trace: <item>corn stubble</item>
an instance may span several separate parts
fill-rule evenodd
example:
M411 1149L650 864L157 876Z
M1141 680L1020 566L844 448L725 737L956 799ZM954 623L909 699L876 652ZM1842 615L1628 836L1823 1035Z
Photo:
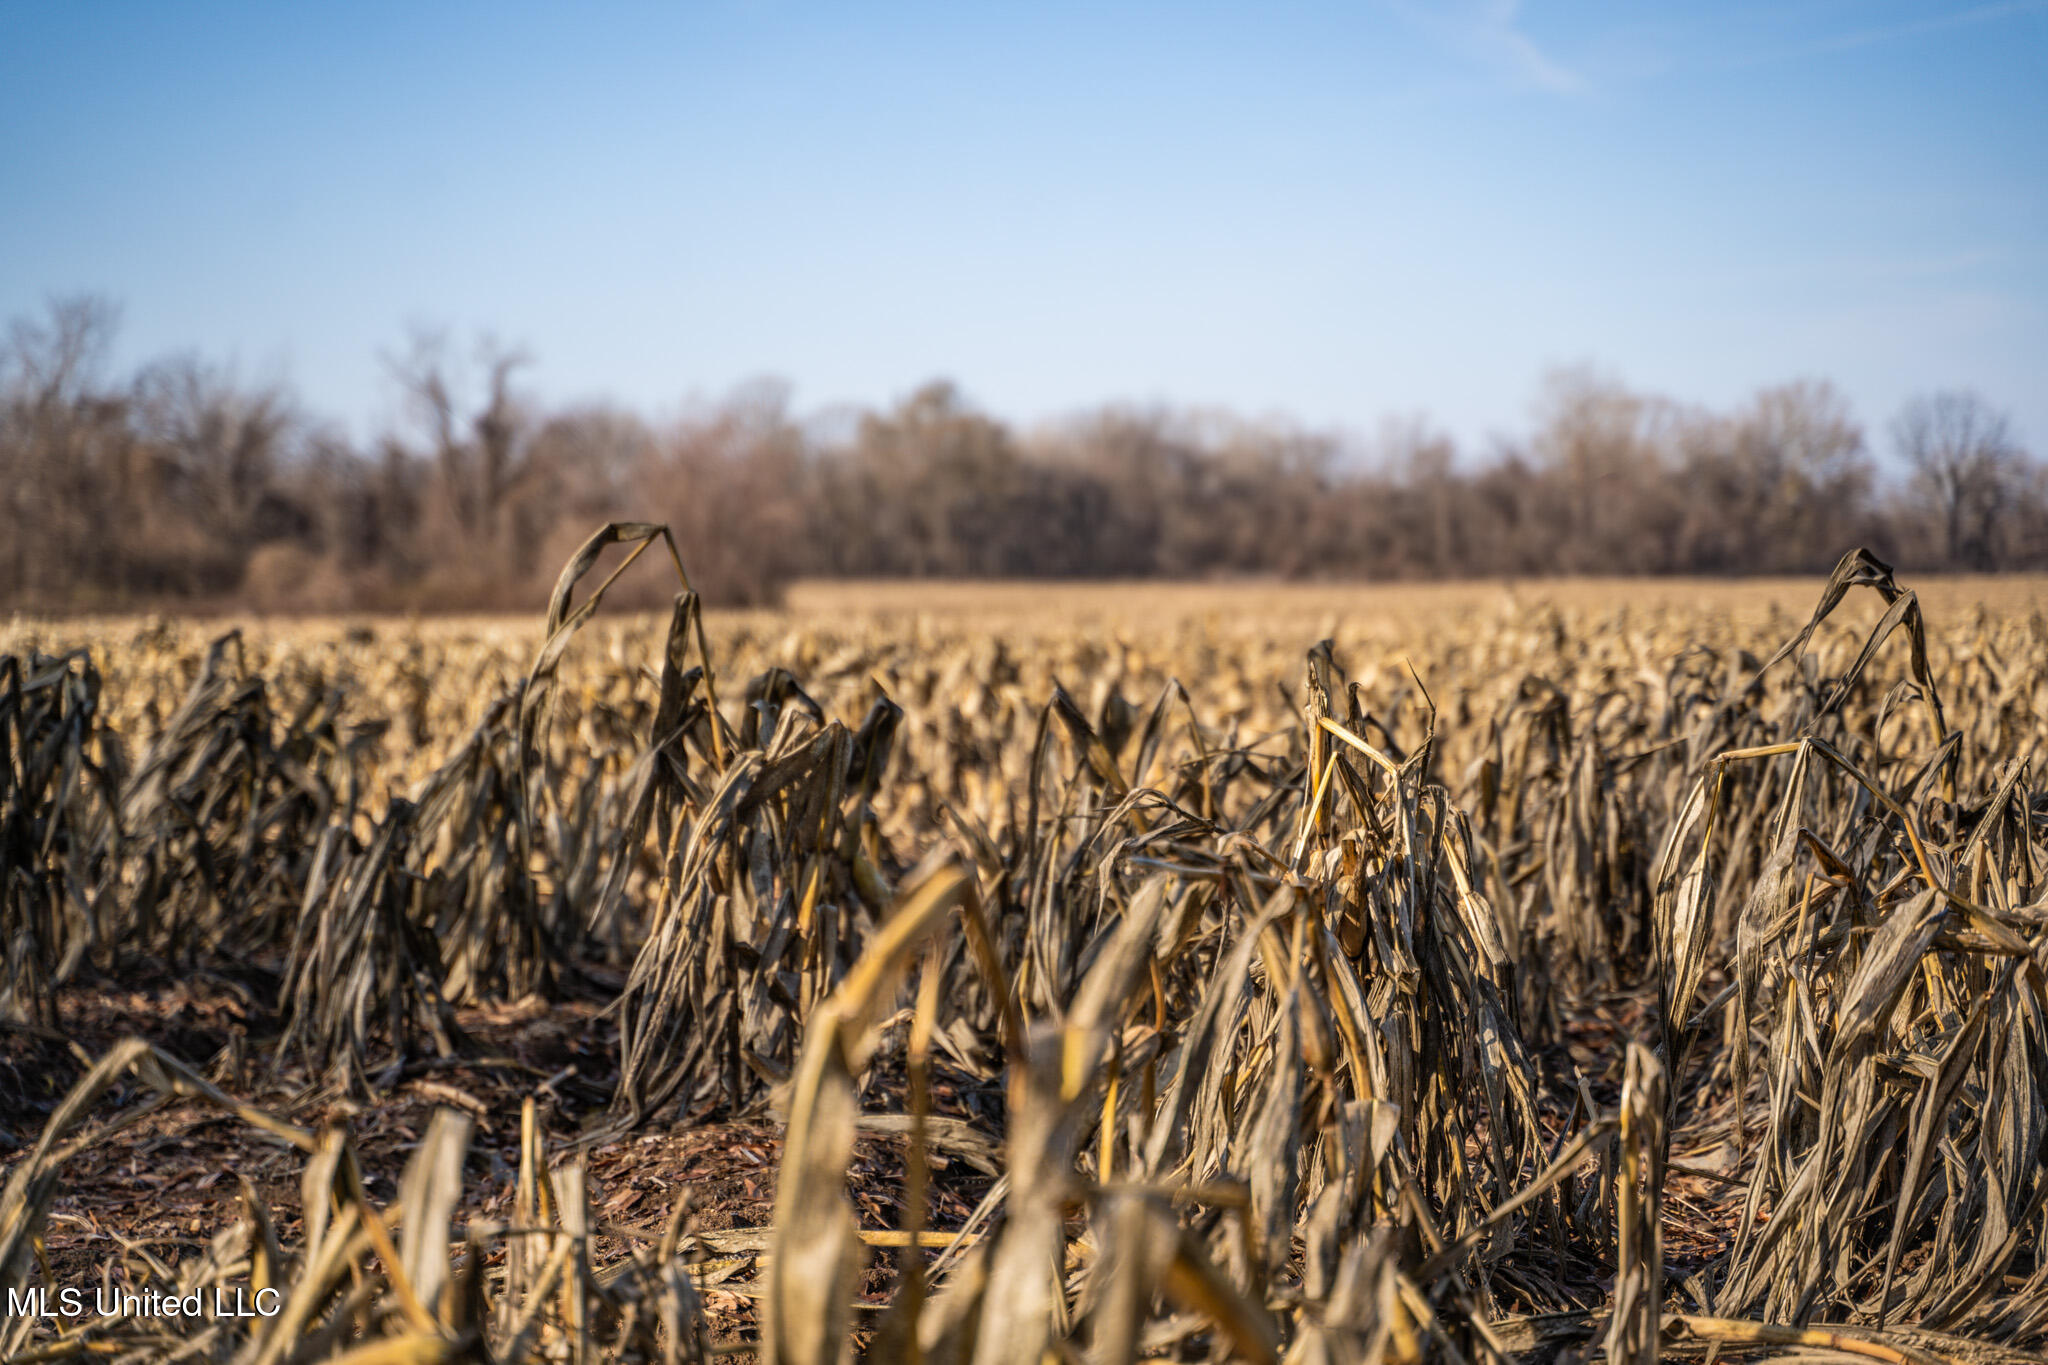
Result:
M1162 644L1053 638L1037 653L918 627L737 631L720 659L665 527L613 525L563 571L537 650L502 640L463 660L359 638L328 649L221 639L202 654L137 636L119 653L0 656L0 833L7 1011L49 1028L63 983L138 955L197 965L224 951L278 963L284 1024L270 1063L311 1095L373 1098L410 1056L462 1056L464 1006L603 989L589 964L616 962L617 1083L597 1133L766 1110L786 1124L772 1227L753 1237L695 1231L682 1198L662 1231L601 1264L583 1159L549 1147L528 1102L509 1222L468 1215L470 1118L443 1110L388 1205L368 1196L349 1133L261 1111L142 1041L102 1057L13 1166L0 1202L0 1282L47 1284L39 1240L69 1156L169 1102L207 1104L304 1153L303 1233L289 1249L246 1183L238 1223L175 1265L138 1242L123 1253L133 1279L167 1288L276 1287L284 1310L267 1321L5 1323L6 1360L683 1361L748 1351L772 1361L1479 1361L1775 1354L1898 1361L2030 1359L2048 1343L2048 903L2042 895L2048 804L2033 788L2048 706L2048 633L2039 617L1981 615L1940 651L1913 593L1867 553L1844 558L1807 623L1766 660L1682 611L1576 630L1539 609L1463 625L1354 679L1327 639L1275 689L1280 643L1189 628ZM619 572L656 548L681 585L667 626L584 628ZM907 1135L896 1226L874 1226L847 1197L848 1164L863 1124ZM963 1226L932 1227L932 1153L965 1157L996 1177ZM990 1092L992 1125L934 1112L938 1070ZM712 1283L755 1300L754 1329L721 1341L701 1300ZM1885 610L1853 636L1833 613L1859 591Z

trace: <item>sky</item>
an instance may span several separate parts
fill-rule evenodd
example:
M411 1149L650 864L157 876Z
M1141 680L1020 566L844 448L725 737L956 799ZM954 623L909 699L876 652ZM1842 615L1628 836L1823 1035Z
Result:
M420 327L523 346L528 388L547 402L614 401L658 417L765 375L787 380L799 411L891 402L940 375L994 413L1028 425L1110 401L1199 405L1353 431L1420 414L1474 448L1528 431L1546 372L1581 365L1633 386L1723 408L1767 384L1822 377L1841 387L1881 453L1889 417L1915 392L1970 386L2011 414L2019 437L2048 455L2048 1L1738 0L1722 3L1061 4L828 5L735 0L693 5L39 3L0 1L0 319L33 315L53 296L98 293L120 306L119 364L194 350L251 382L289 384L305 406L367 439L400 413L388 361Z

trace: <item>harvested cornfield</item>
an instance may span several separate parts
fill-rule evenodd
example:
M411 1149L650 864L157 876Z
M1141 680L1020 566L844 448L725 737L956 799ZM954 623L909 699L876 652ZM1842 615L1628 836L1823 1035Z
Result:
M1869 554L1852 553L1791 612L1776 594L1734 610L1708 592L1476 593L1387 616L1364 590L1259 613L1232 594L1095 598L1101 614L832 594L825 611L706 617L663 528L623 524L590 540L537 623L16 623L0 641L0 880L8 1179L0 1204L0 1354L11 1360L681 1361L750 1353L775 1361L1526 1360L1788 1355L1897 1361L2040 1359L2048 1346L2048 800L2035 786L2048 728L2048 631L2026 583L1942 615ZM594 615L617 574L674 576L674 610L657 621Z

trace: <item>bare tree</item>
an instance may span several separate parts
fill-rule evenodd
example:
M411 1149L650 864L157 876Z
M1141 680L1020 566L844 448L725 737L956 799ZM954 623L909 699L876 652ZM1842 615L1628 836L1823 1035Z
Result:
M1464 545L1468 530L1461 505L1467 502L1455 464L1456 450L1449 437L1433 429L1421 415L1383 421L1376 444L1379 480L1385 488L1377 500L1388 514L1372 530L1372 536L1392 554L1384 570L1399 576L1432 575L1471 571Z
M1553 372L1538 408L1542 419L1531 446L1537 468L1548 477L1558 535L1553 571L1588 573L1652 573L1669 571L1680 500L1671 472L1671 448L1684 414L1674 403L1632 391L1585 368Z
M417 329L407 355L385 362L406 398L414 423L428 441L424 459L432 469L431 494L422 510L421 529L433 542L433 554L422 552L423 560L442 559L450 589L484 604L525 575L546 528L535 523L548 515L537 465L530 458L534 422L512 386L514 375L530 361L524 352L485 338L476 345L476 364L481 373L482 397L465 402L469 374L449 357L445 333Z
M113 338L118 311L104 298L78 296L50 300L44 317L14 319L0 354L0 497L4 497L5 578L0 590L15 601L70 601L118 576L117 568L94 546L104 538L112 497L128 490L126 481L114 478L132 459L121 398L101 388L100 372Z
M1946 564L1953 568L1987 569L1993 566L2000 526L2024 469L2025 458L2011 438L2008 419L1972 391L1944 391L1910 401L1893 423L1893 440L1911 468L1920 491L1932 500L1942 533L1941 549Z
M274 388L249 389L235 383L232 376L189 354L146 367L134 383L133 412L137 434L159 452L163 476L215 539L236 542L266 539L293 529L288 521L282 525L275 497L281 457L294 420L286 397Z
M1730 415L1689 413L1677 435L1685 493L1680 521L1679 562L1713 572L1798 573L1826 569L1847 548L1870 540L1869 509L1872 473L1861 434L1840 394L1825 382L1799 382L1761 390L1748 406Z
M11 323L5 353L0 355L0 373L11 395L42 409L75 402L96 382L118 326L118 309L110 300L94 295L55 297L47 303L47 319L17 318Z

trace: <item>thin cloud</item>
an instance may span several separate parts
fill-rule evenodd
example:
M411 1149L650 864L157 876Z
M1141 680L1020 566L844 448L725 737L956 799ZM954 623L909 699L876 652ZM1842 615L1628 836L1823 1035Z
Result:
M2002 0L1998 3L1981 4L1966 9L1886 26L1854 30L1817 39L1811 42L1751 55L1734 64L1741 66L1751 66L1857 49L1948 30L1977 25L2048 10L2048 0Z
M1588 87L1583 77L1544 52L1519 25L1521 0L1482 0L1476 4L1427 5L1414 0L1395 0L1393 7L1407 22L1473 60L1506 75L1516 86L1564 95L1584 94Z

